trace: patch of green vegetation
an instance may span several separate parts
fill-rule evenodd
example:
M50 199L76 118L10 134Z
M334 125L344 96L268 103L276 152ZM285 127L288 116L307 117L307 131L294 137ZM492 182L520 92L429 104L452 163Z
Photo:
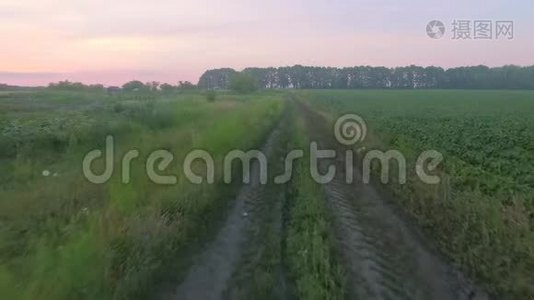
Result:
M217 93L213 90L210 90L206 92L206 97L207 101L211 102L215 101L217 97Z
M299 299L343 299L345 291L344 274L334 249L334 239L332 224L328 210L324 193L321 186L311 178L309 170L309 157L303 157L298 163L292 181L289 202L288 222L286 250L289 272L295 285L296 293ZM309 144L305 137L303 120L300 118L294 138L294 149L302 149Z
M169 95L157 95L144 99L131 98L127 99L115 98L85 92L81 100L74 92L48 91L25 94L10 104L10 109L0 123L2 158L1 176L0 222L0 294L15 299L128 299L145 297L171 266L187 267L187 258L182 255L218 224L225 212L233 186L222 184L222 173L216 172L216 184L193 185L183 176L182 161L188 151L199 148L209 150L218 166L222 166L223 154L235 148L246 149L256 147L278 118L282 105L279 97L256 95L236 101L230 93L215 103L207 103L200 92ZM86 181L81 171L82 158L89 150L102 149L107 134L113 134L116 142L115 172L108 184L96 185ZM175 160L164 173L176 175L179 183L169 186L155 185L145 174L145 158L154 149L165 149L174 154ZM127 185L121 183L120 165L122 154L131 149L138 149L141 157L132 162L131 183ZM46 108L42 110L34 109L34 105Z
M534 120L531 115L534 110L534 91L480 91L434 90L406 91L395 90L381 91L333 91L303 91L302 96L310 100L316 108L331 115L332 121L343 113L356 113L365 119L370 130L365 143L366 149L399 150L405 155L408 163L408 183L400 186L394 179L388 186L398 197L404 207L437 242L442 250L462 266L469 273L484 283L489 291L500 297L507 297L515 299L528 299L534 296L534 283L530 274L534 261L534 235L532 228L534 209ZM445 160L437 173L442 179L440 185L427 185L421 182L416 175L414 166L416 158L423 150L435 149L443 153Z
M258 89L258 85L255 79L255 78L248 74L244 73L236 73L231 77L230 82L230 86L229 86L232 91L243 94L248 93L254 92Z

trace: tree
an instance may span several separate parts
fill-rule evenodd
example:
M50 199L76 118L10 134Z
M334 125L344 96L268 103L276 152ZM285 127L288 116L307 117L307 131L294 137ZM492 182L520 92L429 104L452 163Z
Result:
M97 92L101 92L105 91L105 90L104 86L100 84L86 85L82 83L78 82L71 82L67 80L63 81L60 81L56 83L49 83L48 88L48 89L55 90L74 91Z
M125 92L137 91L141 91L146 90L149 88L142 82L137 80L126 82L122 87Z
M181 90L185 90L194 89L195 87L195 85L188 81L179 81L178 86L179 89Z
M256 91L258 87L255 78L248 74L242 73L237 73L231 78L230 85L230 89L236 92L241 93L248 93Z
M198 87L205 89L226 89L229 87L231 78L237 73L235 70L228 68L224 68L222 69L208 70L201 76L198 83Z
M167 83L164 83L159 86L159 87L162 92L167 94L173 92L176 88L176 87L172 85Z
M145 84L149 90L153 92L157 92L159 89L160 83L156 81L151 81L153 82L149 82Z
M199 81L199 86L208 89L226 89L230 88L240 92L245 92L260 88L268 89L273 88L347 88L351 89L368 88L391 88L414 89L432 88L471 89L534 89L534 66L529 67L507 66L492 68L484 66L460 67L446 70L434 66L423 68L418 66L398 67L394 68L363 66L342 68L318 67L296 65L291 67L269 68L248 68L239 73L231 69L223 69L209 70L204 73Z

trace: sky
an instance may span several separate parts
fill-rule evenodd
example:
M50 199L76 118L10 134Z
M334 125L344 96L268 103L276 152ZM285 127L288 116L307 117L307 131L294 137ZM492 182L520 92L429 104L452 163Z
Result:
M338 67L364 65L395 67L411 65L451 67L482 64L490 66L513 65L534 65L534 3L530 0L449 0L445 1L399 0L157 0L150 1L130 0L0 0L0 83L23 85L45 85L50 82L64 80L118 85L130 80L155 81L173 83L186 80L196 83L204 70L225 67L230 67L238 70L248 67L290 66L295 64ZM496 33L493 27L493 39L453 39L453 20L489 20L494 28L496 21L513 21L513 39L495 38ZM430 20L441 20L445 26L445 35L439 39L431 39L425 29Z

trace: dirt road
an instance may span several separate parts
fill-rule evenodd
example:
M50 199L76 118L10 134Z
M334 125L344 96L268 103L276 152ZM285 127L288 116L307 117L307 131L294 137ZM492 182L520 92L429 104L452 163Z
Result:
M258 240L263 232L259 229L266 222L265 217L270 215L274 226L280 227L282 222L281 204L284 196L283 187L269 184L261 184L259 180L260 167L257 160L252 160L250 176L251 182L242 186L223 226L218 233L216 237L197 258L196 262L191 268L185 280L174 290L164 295L161 299L221 299L225 298L234 299L240 294L240 289L244 288L243 278L252 273L256 263L256 258L262 249ZM277 161L277 157L282 157L282 150L285 126L289 116L285 114L282 119L269 135L265 144L261 150L270 161Z
M461 299L488 299L487 295L468 280L433 248L431 242L423 237L419 230L411 224L395 205L395 200L368 184L363 184L356 163L354 172L355 182L349 185L344 182L344 157L333 159L323 159L319 167L324 172L329 165L336 165L338 171L333 181L323 185L325 197L334 221L333 227L336 234L336 245L345 269L348 290L345 294L351 299ZM279 260L271 271L276 273L278 290L273 293L279 299L290 298L288 276L284 268L284 216L284 200L286 185L261 184L258 179L259 165L254 159L251 168L251 183L242 187L223 226L215 238L198 257L185 279L171 292L165 295L164 299L248 299L253 293L251 286L251 277L264 255L270 251L281 252L274 258ZM300 102L296 112L304 117L309 138L318 142L320 149L330 149L343 150L334 138L327 122L321 115ZM280 164L285 153L284 133L287 129L287 114L269 136L262 150L270 160ZM267 232L274 236L274 251L265 241Z

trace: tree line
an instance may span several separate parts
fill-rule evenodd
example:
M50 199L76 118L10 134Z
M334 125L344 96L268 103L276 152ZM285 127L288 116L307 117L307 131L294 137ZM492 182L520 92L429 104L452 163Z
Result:
M491 68L484 66L461 67L446 69L432 66L428 67L413 66L392 68L364 66L339 68L329 67L319 67L295 65L291 67L265 68L247 68L240 72L229 68L208 70L199 78L198 87L205 89L227 89L231 88L233 78L238 75L252 78L258 88L269 89L283 89L287 88L304 89L381 89L385 88L404 89L434 89L438 88L447 89L534 89L534 66L522 67L511 65Z
M156 81L148 82L144 83L138 80L134 80L127 82L120 87L115 86L105 87L101 84L97 84L87 85L80 82L71 82L67 80L54 83L50 83L46 88L50 90L75 91L90 91L94 92L105 91L138 92L163 92L163 93L187 90L196 88L195 85L188 81L179 81L177 85L174 85L166 83L160 83Z

